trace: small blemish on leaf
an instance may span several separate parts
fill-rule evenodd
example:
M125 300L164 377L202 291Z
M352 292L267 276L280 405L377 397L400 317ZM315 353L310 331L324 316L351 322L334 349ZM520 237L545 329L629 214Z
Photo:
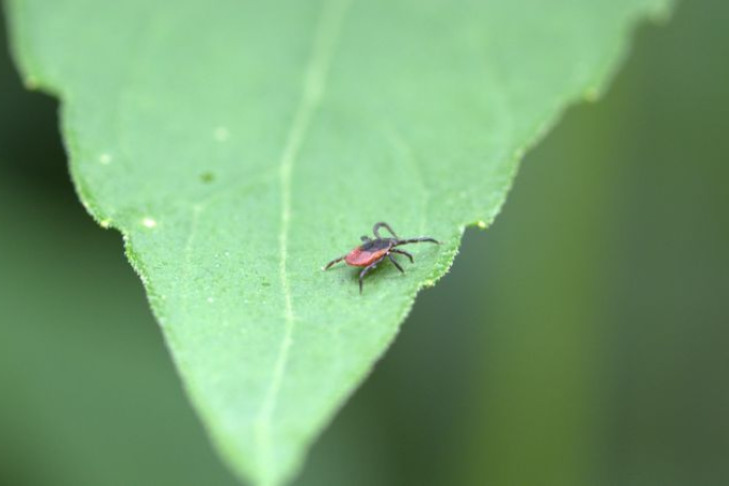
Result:
M38 79L34 76L32 75L28 75L24 80L24 85L26 89L33 91L38 89L39 87L39 83Z
M219 142L224 142L228 140L230 135L228 128L223 126L220 126L215 128L213 135L214 139Z
M151 229L157 226L157 222L152 218L149 217L145 217L142 221L143 226L144 226Z
M583 96L584 100L588 102L594 102L598 101L600 96L600 92L598 88L593 86L584 91Z
M214 181L215 177L216 176L212 173L210 172L206 172L200 175L200 180L204 183L210 183Z
M112 161L113 159L110 153L103 153L99 155L98 160L102 165L109 165Z

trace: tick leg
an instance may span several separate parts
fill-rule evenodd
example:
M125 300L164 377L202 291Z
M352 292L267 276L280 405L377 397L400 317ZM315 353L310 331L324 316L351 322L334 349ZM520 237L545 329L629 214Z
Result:
M363 279L366 274L377 266L378 264L384 260L385 256L383 256L366 267L360 272L359 279L359 284L360 294L362 293L363 285Z
M403 240L398 240L395 244L394 246L397 246L407 244L423 242L432 242L430 243L440 244L440 242L431 237L417 237L419 238L414 238Z
M378 239L382 238L379 234L379 230L380 228L384 228L388 230L395 238L397 240L399 240L399 238L396 234L388 224L384 222L377 222L373 227L373 233Z
M366 236L361 236L361 241L365 243L366 243L370 241L371 241L370 237Z
M324 267L323 266L323 270L327 270L328 269L335 264L345 259L346 257L346 255L344 255L331 261Z
M404 273L404 270L394 258L391 254L388 253L387 256L389 259L401 273Z
M414 259L412 255L409 253L403 250L397 249L392 249L390 250L392 253L396 253L401 254L407 257L412 262L410 263L414 263Z

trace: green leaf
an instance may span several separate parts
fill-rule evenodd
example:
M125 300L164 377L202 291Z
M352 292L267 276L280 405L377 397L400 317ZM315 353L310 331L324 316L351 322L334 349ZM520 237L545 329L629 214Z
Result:
M522 1L507 2L284 0L270 2L126 0L120 3L85 0L9 0L15 52L27 85L55 93L62 100L62 122L74 180L82 202L101 224L123 232L128 257L140 275L188 392L222 454L241 476L261 485L283 484L296 471L309 444L367 374L395 336L420 287L432 285L450 267L467 223L486 227L501 208L523 152L551 126L568 103L597 97L624 52L628 30L641 15L665 16L666 0ZM354 247L378 220L388 220L402 236L433 235L444 244L412 246L416 262L402 274L388 264L369 275L360 296L354 270L341 266L322 273L321 265Z

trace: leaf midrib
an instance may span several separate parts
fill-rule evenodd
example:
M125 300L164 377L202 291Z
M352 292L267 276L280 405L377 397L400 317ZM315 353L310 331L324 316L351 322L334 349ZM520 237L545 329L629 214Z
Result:
M352 0L327 0L324 4L315 28L311 54L307 63L303 81L302 94L289 130L279 163L279 181L281 196L281 205L279 243L279 277L284 300L284 334L275 361L273 375L254 422L255 439L258 445L259 456L258 461L261 474L268 478L274 463L273 452L275 447L271 432L272 417L276 407L281 386L289 359L289 351L292 345L296 322L287 267L288 255L288 240L291 216L291 177L293 168L316 112L320 105L326 86L326 80L344 16L350 5Z

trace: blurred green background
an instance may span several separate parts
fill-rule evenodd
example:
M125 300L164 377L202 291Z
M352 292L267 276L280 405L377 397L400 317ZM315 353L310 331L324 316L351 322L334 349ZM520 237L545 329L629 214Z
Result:
M669 25L643 25L637 32L631 56L603 101L570 109L559 126L526 158L504 211L488 232L469 230L451 273L434 289L422 293L393 348L315 446L296 485L641 485L729 485L729 132L728 4L720 1L696 0L680 4ZM234 485L234 479L217 459L183 393L138 280L124 258L119 234L96 227L75 198L57 128L55 101L23 90L8 57L4 31L0 31L0 292L0 485Z

